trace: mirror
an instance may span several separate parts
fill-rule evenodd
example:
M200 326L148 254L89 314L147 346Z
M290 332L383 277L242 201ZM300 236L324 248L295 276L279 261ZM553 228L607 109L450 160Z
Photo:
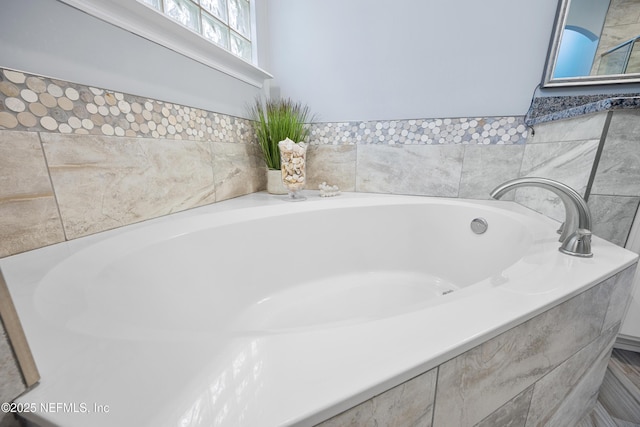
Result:
M555 26L545 70L542 87L588 85L633 82L640 82L640 0L560 0Z

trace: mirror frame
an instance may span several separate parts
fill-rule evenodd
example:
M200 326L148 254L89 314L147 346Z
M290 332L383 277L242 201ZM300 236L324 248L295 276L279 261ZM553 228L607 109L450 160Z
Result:
M559 48L569 9L571 4L571 0L559 0L547 57L545 64L545 69L541 86L542 88L555 87L580 86L610 84L631 83L640 82L640 73L573 77L569 78L553 78Z

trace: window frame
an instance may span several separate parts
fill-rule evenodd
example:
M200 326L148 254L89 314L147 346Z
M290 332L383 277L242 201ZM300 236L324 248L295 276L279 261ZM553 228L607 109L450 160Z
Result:
M263 88L264 80L274 78L271 74L255 65L239 57L210 41L203 36L183 26L150 6L136 0L59 0L64 3L111 24L163 46L203 64L258 88ZM255 12L252 12L252 51L253 61L257 60L257 50L255 22ZM250 0L252 11L255 5Z

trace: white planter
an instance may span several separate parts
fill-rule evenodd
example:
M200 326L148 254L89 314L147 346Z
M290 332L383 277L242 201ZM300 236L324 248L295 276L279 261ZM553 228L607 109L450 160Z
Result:
M282 179L282 174L281 170L277 170L267 169L267 189L268 193L273 194L279 194L277 195L287 194L288 192L287 188L284 185Z

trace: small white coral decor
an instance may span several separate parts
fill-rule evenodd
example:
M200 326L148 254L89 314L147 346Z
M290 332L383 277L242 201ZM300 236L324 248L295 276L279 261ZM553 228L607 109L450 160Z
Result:
M338 186L336 185L330 185L325 182L322 182L319 186L319 191L320 197L330 197L340 195L340 191Z

